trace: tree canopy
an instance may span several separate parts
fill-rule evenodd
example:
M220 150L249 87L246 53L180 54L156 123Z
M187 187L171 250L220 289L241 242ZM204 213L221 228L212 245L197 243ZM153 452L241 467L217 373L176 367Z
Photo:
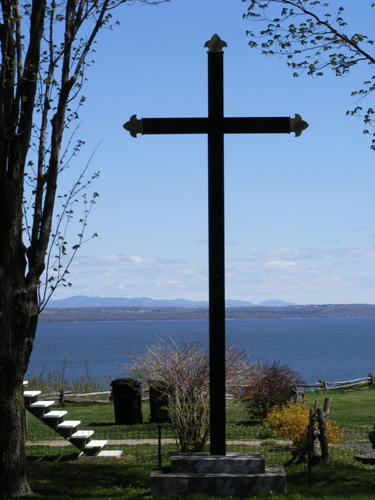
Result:
M250 37L249 46L260 49L266 56L275 55L286 57L287 65L293 70L293 76L297 77L305 73L314 77L322 76L327 68L333 70L336 76L346 76L358 65L367 65L368 76L360 89L353 90L350 94L358 100L354 109L347 111L347 115L362 116L365 125L364 134L371 134L372 140L371 148L375 151L375 134L367 128L375 124L375 109L370 106L363 107L360 102L375 91L375 60L374 41L363 33L353 33L345 16L345 9L334 2L326 2L310 0L242 0L249 4L246 12L243 17L261 25L259 30L248 30L246 34ZM370 9L375 6L375 2L361 2L354 7L365 16L371 15Z

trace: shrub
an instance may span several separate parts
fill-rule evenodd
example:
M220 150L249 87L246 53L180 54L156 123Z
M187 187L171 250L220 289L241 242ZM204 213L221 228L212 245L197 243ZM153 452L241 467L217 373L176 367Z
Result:
M171 338L168 343L163 341L145 346L145 352L140 354L133 354L133 365L127 369L127 373L142 373L152 380L153 387L159 389L161 394L169 399L169 412L172 424L178 435L181 452L199 452L203 450L208 439L209 427L209 355L206 348L198 341L186 339L177 344ZM233 345L229 344L226 349L226 386L229 392L233 386L241 385L248 377L252 369L247 354L238 352Z
M257 437L263 440L272 439L276 436L275 435L273 430L269 428L265 428L260 431L259 432Z
M310 406L303 402L297 403L289 402L282 406L273 408L269 413L265 421L266 425L283 439L291 439L294 445L301 450L307 450L308 441L307 428L309 424ZM343 431L341 427L333 421L328 420L327 427L327 438L330 443L340 442L343 438ZM314 426L318 426L317 421Z
M254 370L239 394L239 399L246 403L251 416L254 421L262 421L267 415L271 408L287 403L296 392L296 388L299 384L303 383L299 374L295 372L287 365L280 366L279 362L274 361L273 365L265 364L259 365L257 370Z

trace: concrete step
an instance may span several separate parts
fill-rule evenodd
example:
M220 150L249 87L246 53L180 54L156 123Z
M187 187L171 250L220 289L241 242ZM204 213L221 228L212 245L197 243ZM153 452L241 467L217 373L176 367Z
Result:
M29 397L39 396L41 393L41 391L37 390L35 391L24 391L24 397L31 398Z
M162 495L169 495L182 496L202 494L213 496L249 496L264 492L286 493L285 473L282 467L264 467L264 457L262 453L245 453L233 452L223 456L216 456L205 453L184 453L173 455L171 459L171 467L155 467L152 471L150 479L151 496Z
M82 451L87 445L90 441L92 436L95 432L91 430L89 431L83 430L75 432L71 435L69 439L70 443Z
M44 416L42 420L43 422L44 423L54 430L57 430L57 426L63 422L64 422L65 416L68 412L66 411L51 411L44 415Z
M63 422L57 426L56 430L60 435L66 439L69 439L72 434L75 433L81 421L65 421Z
M164 467L154 467L151 473L150 480L150 490L151 496L159 496L171 495L182 496L204 494L212 496L252 496L263 492L286 493L286 481L284 469L281 467L266 467L264 473L246 474L235 474L219 473L215 474L201 473L190 474L182 473L172 473L170 468Z
M87 456L93 456L98 454L101 450L107 443L107 440L91 440L85 447L83 451Z
M171 471L174 473L208 473L212 474L224 472L228 474L238 474L261 473L265 472L265 459L263 454L258 452L251 453L249 452L243 453L233 452L229 452L224 456L217 456L206 453L193 454L191 453L180 453L171 456Z
M50 407L56 402L52 401L37 401L31 404L30 403L28 410L35 416L39 419L42 419L49 411L50 413Z
M120 450L108 450L104 451L100 451L98 454L91 456L83 452L78 456L79 460L98 460L96 461L105 460L118 460L121 456L123 452Z
M41 391L24 391L24 400L25 408L28 409L32 403L35 403L38 399L38 397L41 393Z

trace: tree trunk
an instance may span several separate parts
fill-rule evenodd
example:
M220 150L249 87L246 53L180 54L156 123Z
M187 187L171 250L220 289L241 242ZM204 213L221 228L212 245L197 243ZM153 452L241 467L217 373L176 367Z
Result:
M23 396L23 382L30 358L38 320L36 287L25 288L25 261L23 245L18 243L9 244L9 239L5 238L0 240L0 262L5 264L0 267L0 495L0 499L22 496L30 492L26 477L25 432L25 416ZM4 230L4 225L0 224Z
M5 498L21 496L30 492L26 477L25 432L25 414L23 396L23 382L31 352L37 324L37 303L26 299L22 305L22 314L16 303L21 304L18 300L9 301L14 303L14 309L4 308L5 298L10 298L2 280L0 291L1 314L0 319L1 338L0 347L0 498ZM22 294L28 299L27 294Z
M0 448L1 452L0 459L0 498L20 497L31 492L27 482L26 473L25 434L25 413L23 399L22 381L23 377L17 368L12 372L7 370L1 377L0 398Z

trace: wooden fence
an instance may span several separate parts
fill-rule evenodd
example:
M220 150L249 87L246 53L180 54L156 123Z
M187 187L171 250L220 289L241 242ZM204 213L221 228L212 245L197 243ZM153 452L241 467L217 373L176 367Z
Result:
M43 400L55 400L58 398L60 402L83 402L88 401L84 398L95 396L99 396L108 395L108 398L106 400L100 399L102 400L96 399L90 401L97 402L108 402L111 391L106 391L87 393L77 394L73 394L72 391L62 391L54 393L43 394Z
M374 374L369 373L367 377L348 381L334 382L327 382L324 380L319 380L319 382L315 384L298 384L297 389L302 389L309 388L317 390L323 389L327 390L344 389L362 385L374 385ZM60 402L84 402L86 397L109 395L107 400L102 400L95 399L94 402L108 402L111 391L107 391L78 394L74 394L70 391L61 391L58 393L53 393L42 395L47 400L55 399L58 397ZM143 391L142 398L143 400L148 399L148 391L147 389ZM298 393L298 390L295 392Z
M297 388L306 388L321 389L330 390L348 388L356 386L365 385L374 385L374 375L370 373L367 377L352 380L348 381L334 382L327 382L324 380L319 380L319 383L313 384L299 384Z

